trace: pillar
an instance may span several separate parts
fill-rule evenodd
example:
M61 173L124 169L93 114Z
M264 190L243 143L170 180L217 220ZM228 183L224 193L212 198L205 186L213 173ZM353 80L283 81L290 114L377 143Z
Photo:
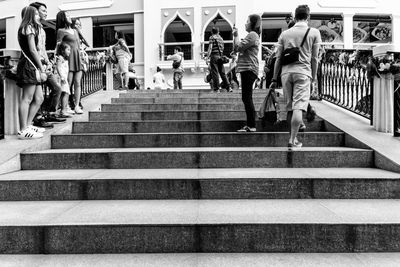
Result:
M82 33L84 37L87 41L91 48L92 46L93 48L93 22L92 17L81 17L80 19L82 26Z
M20 48L18 42L18 30L21 19L16 17L10 17L6 19L6 49L12 49L19 50Z
M396 50L400 50L400 16L399 14L395 14L393 15L392 16L392 44L394 44L396 48Z
M352 49L353 47L353 18L354 14L343 14L343 28L344 48L347 49Z

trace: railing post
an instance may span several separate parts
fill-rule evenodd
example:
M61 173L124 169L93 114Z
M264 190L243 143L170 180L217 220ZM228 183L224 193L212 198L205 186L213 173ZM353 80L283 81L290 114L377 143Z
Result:
M106 64L106 90L108 91L112 91L114 90L113 79L114 74L113 73L112 63L108 62Z
M5 82L2 77L0 80L0 139L4 139L4 117L5 113L4 102L4 84Z
M393 132L395 137L399 137L400 135L400 93L399 89L400 85L400 81L398 80L394 80L394 98L393 96L394 102L394 107L393 111L394 113L394 117L393 115L394 122L393 127L394 125L394 130Z

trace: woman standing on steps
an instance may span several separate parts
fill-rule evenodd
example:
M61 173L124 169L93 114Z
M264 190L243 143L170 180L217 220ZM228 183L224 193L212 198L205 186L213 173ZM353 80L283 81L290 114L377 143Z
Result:
M69 85L74 88L75 112L77 114L82 114L83 112L79 105L80 100L81 96L81 90L82 68L82 64L80 56L80 40L79 35L77 31L71 27L72 21L68 13L64 11L59 11L56 17L57 43L65 42L69 45L71 49L70 54L68 61L69 66L68 81Z
M239 57L237 63L237 69L241 76L242 92L242 100L245 106L247 121L247 125L237 131L240 132L256 132L255 117L255 111L252 93L254 83L258 77L259 66L258 55L260 43L261 16L254 14L249 16L245 26L245 28L248 34L244 39L240 40L239 38L237 29L233 27L234 45L234 51L239 53Z
M36 127L31 124L43 101L43 95L41 82L46 81L45 69L41 62L37 47L38 45L39 26L40 17L37 9L33 7L29 6L23 9L23 18L18 31L18 41L21 48L21 56L18 63L17 70L17 85L22 88L22 99L21 97L18 113L20 130L16 136L20 139L35 139L43 137L44 129Z

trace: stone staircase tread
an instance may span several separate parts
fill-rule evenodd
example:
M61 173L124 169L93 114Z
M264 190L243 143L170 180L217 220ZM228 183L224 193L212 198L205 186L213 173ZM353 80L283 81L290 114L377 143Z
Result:
M56 149L22 153L23 154L49 154L72 153L123 153L128 152L132 153L149 152L167 152L171 153L198 152L266 152L281 152L288 151L288 147L187 147L157 148L151 147L153 148L106 148L84 149ZM299 150L292 152L295 153L306 152L319 151L334 152L338 151L351 152L360 152L371 151L373 150L365 149L354 148L344 147L304 147Z
M159 225L236 225L240 224L251 225L301 224L312 225L391 225L400 224L400 200L394 200L128 200L124 201L111 200L107 201L42 201L0 202L0 226L10 227L15 226L83 226L138 225L142 226Z
M119 266L122 267L140 266L153 267L179 267L196 266L219 267L241 267L246 266L259 267L272 266L278 267L297 266L318 266L322 267L327 266L343 267L390 266L400 266L400 253L164 253L160 254L152 253L138 254L83 254L61 255L0 255L0 261L5 266L39 266L43 267L66 266L73 266L90 267L94 266L111 267Z
M115 136L119 135L124 136L150 136L167 135L165 136L173 135L177 136L182 135L197 135L201 136L206 135L220 135L224 136L239 135L249 135L247 136L254 135L288 135L288 132L268 132L256 131L258 132L249 133L227 132L171 132L149 133L82 133L60 134L52 134L52 136ZM343 135L343 132L331 132L327 131L327 132L310 131L308 132L299 133L299 136L316 134L321 135Z
M114 180L141 179L170 179L174 180L183 179L193 180L198 179L210 180L219 179L315 179L319 180L326 179L370 179L374 180L379 179L400 179L400 174L384 170L372 168L283 168L279 169L269 168L243 168L231 169L228 168L224 169L128 169L92 169L82 170L70 169L66 174L65 170L31 170L19 171L6 174L0 175L0 181L34 181L49 180L53 181L58 180L101 180L110 179Z

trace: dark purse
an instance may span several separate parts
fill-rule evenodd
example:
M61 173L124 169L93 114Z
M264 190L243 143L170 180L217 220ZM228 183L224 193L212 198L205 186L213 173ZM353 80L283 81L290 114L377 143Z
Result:
M301 47L302 47L307 37L310 30L310 28L308 28L300 46L300 47L294 47L285 49L282 53L281 62L281 64L282 66L291 64L295 62L299 61L300 48Z

